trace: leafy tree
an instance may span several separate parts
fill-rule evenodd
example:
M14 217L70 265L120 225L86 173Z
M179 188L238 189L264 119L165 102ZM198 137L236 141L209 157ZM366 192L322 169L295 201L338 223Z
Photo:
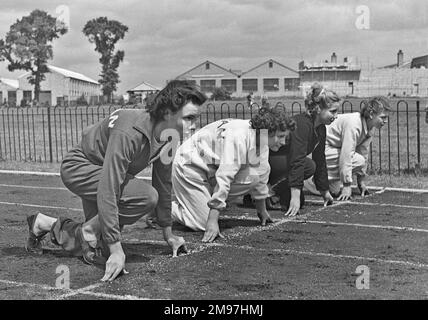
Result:
M115 52L115 45L119 40L124 38L125 34L128 30L128 27L119 22L114 20L110 20L106 17L98 17L87 22L83 29L83 32L88 38L91 43L95 43L95 51L101 54L101 58L99 60L102 66L101 78L99 82L102 86L103 95L108 97L108 101L110 102L112 93L116 91L118 82L120 82L117 70L124 57L124 50L118 50Z
M17 21L11 26L9 31L6 35L5 39L0 39L0 59L9 61L8 71L23 70L31 72L28 78L30 84L34 85L34 92L35 100L39 101L40 83L46 79L45 75L48 71L47 62L53 58L53 54L52 41L67 32L67 26L50 15L47 12L36 9L27 16L22 17L22 19Z

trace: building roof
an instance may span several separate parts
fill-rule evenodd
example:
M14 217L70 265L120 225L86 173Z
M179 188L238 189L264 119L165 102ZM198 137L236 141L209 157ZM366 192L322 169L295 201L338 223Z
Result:
M50 65L47 65L49 71L63 75L65 77L83 81L99 85L98 81L92 79L80 73L79 73L69 70ZM30 72L28 72L18 77L21 78L30 74Z
M19 87L19 81L17 80L4 78L0 78L0 82L6 84L6 85L15 89L18 89Z
M297 71L286 66L272 59L270 59L254 67L249 70L242 73L242 76L266 64L270 62L273 62L279 65L284 68L289 70L297 74L299 73Z
M399 68L403 69L406 68L410 68L411 64L411 61L406 61L408 62L404 62L402 65L401 64L398 68L397 63L392 64L381 67L378 69L384 69Z
M240 76L238 74L233 71L229 69L229 70L214 63L208 60L192 68L176 77L177 80L186 74L194 70L207 63L211 64L222 70L223 70L236 76Z
M145 91L160 91L160 88L157 87L146 82L143 82L134 88L126 91L128 92Z

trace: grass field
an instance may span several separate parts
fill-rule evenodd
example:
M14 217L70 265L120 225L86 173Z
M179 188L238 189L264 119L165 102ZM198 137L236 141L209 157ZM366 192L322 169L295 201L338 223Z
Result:
M143 220L124 229L124 248L127 255L127 269L130 273L109 284L99 282L104 270L83 264L78 258L69 256L48 242L45 243L44 255L35 257L27 254L23 247L27 233L25 215L39 211L54 216L62 215L82 220L80 200L63 187L59 177L0 174L0 202L2 209L0 216L0 299L222 299L226 300L243 299L428 299L428 194L419 192L397 192L381 190L364 199L357 196L350 202L335 203L334 206L324 208L317 197L307 196L308 203L297 218L288 219L278 211L270 212L276 222L265 227L260 227L254 209L241 208L237 199L221 217L220 226L226 238L211 244L201 243L202 233L192 231L174 224L175 233L185 237L191 252L172 259L159 230L147 229ZM70 289L57 288L58 268L70 270ZM369 289L357 289L360 274L358 266L367 266Z

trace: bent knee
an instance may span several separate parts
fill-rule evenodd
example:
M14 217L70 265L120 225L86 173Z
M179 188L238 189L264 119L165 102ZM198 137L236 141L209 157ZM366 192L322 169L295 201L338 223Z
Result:
M358 153L354 153L353 158L352 156L353 168L360 168L365 167L366 163L366 159L362 155Z
M152 209L156 208L159 199L159 195L156 189L152 187L150 190L150 191L147 196L146 202L146 206L151 209Z
M306 157L304 165L304 178L305 180L311 177L315 174L316 166L315 162L311 159L307 157Z

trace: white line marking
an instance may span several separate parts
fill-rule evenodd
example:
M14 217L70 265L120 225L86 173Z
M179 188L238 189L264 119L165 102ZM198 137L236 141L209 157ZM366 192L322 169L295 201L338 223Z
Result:
M315 220L297 219L293 220L289 219L288 222L296 223L319 224L335 225L344 226L361 227L381 229L392 230L406 231L419 232L424 232L428 233L428 229L424 229L409 227L382 225L363 224L357 223L335 222L331 221ZM220 217L220 221L222 218L231 219L244 220L259 221L259 218L249 217L244 215L236 216L224 215ZM303 217L305 216L300 216Z
M390 204L371 202L365 202L347 201L343 201L340 203L347 204L357 205L374 206L391 207L404 208L413 209L417 209L428 210L428 207L420 206L398 205L400 204ZM307 203L322 204L324 200L306 200Z
M58 172L51 172L33 171L29 171L9 170L0 170L0 174L4 174L23 175L28 175L41 176L45 176L60 177L60 173ZM151 180L151 177L145 176L137 176L134 178L145 180Z
M25 175L46 176L60 176L60 173L55 172L51 172L33 171L29 171L11 170L0 170L0 174L6 174Z
M82 209L74 208L61 207L51 206L42 205L32 204L21 203L5 202L0 202L0 204L5 205L21 206L28 207L42 208L55 209L63 210L78 211L80 212L83 211Z
M90 285L76 290L72 290L71 292L64 294L58 297L58 299L63 299L80 294L83 292L92 290L97 288L103 285L102 283L95 283L97 284Z
M371 189L378 190L393 191L402 192L421 193L428 193L428 189L421 189L405 188L387 187L369 186L366 188Z
M290 222L299 223L321 224L322 224L345 226L361 227L368 228L382 229L391 230L407 231L418 232L423 232L428 233L428 229L424 229L409 227L392 226L380 225L363 224L355 223L336 222L328 221L306 220L301 220L299 221L295 220Z
M428 268L428 264L407 261L397 260L384 259L369 257L346 255L326 253L309 251L303 251L287 249L270 249L256 248L249 246L236 246L234 247L245 249L259 251L266 251L270 252L272 251L282 253L286 253L300 255L318 256L336 258L340 259L340 258L361 260L365 260L375 262L393 264L397 264L415 267L422 268Z
M122 300L153 300L149 299L131 295L122 295L108 294L100 292L95 292L91 291L103 285L103 283L98 283L79 289L70 289L53 287L46 285L31 283L13 281L0 279L0 283L17 287L27 287L36 288L49 291L58 291L67 292L67 293L57 296L51 298L62 300L66 298L80 294L93 296L103 298L115 299Z
M136 296L130 295L120 295L110 294L99 292L85 291L87 292L81 292L80 294L84 295L88 295L100 298L110 299L125 300L169 300L167 299L156 299L144 298Z
M274 249L258 248L244 245L242 246L218 242L210 243L200 243L188 242L188 244L194 245L198 245L201 247L200 250L190 252L190 254L195 253L199 253L210 247L222 247L256 251L275 252L292 254L299 255L319 256L326 257L335 258L342 259L340 258L363 260L371 261L375 262L393 264L397 264L421 268L428 268L428 264L407 261L376 258L370 257L347 255L327 253L310 251L304 251L288 249ZM128 242L141 243L158 243L158 241L144 240L140 240L134 239Z
M59 187L48 187L38 186L20 185L16 185L0 184L0 187L20 188L37 189L55 190L68 190L67 188Z
M428 207L420 206L412 206L406 205L392 204L376 203L360 202L356 202L350 201L346 203L357 205L373 206L390 207L404 208L411 209L417 209L428 210Z
M71 291L71 289L58 288L40 284L31 283L12 281L8 280L4 280L0 279L0 283L3 283L8 285L17 286L21 286L37 288L44 290L55 291Z
M60 176L60 174L55 172L55 173L50 172L34 171L29 171L9 170L0 170L0 174L5 174L26 175L47 176ZM428 193L428 189L420 189L404 188L386 187L372 186L368 186L368 189L378 190L406 192L415 193ZM151 180L151 177L142 176L138 176L135 178L140 179L147 180Z

